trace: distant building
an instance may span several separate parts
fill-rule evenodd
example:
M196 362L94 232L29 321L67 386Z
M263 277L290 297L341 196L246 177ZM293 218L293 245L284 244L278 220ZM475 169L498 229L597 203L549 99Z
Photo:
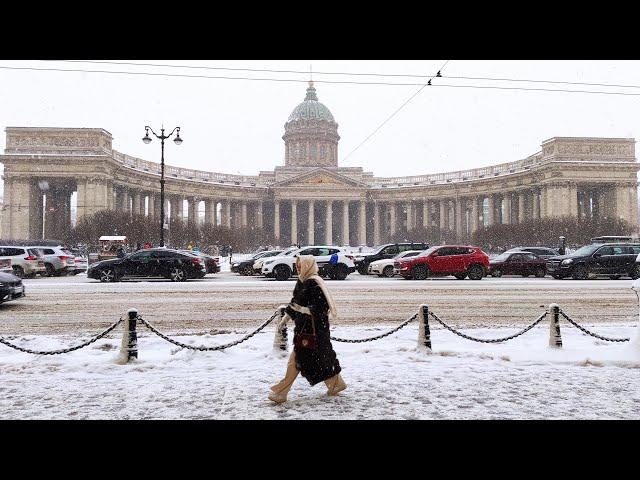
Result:
M237 175L166 166L166 210L171 218L182 218L183 200L189 201L186 222L199 222L198 211L204 202L204 223L236 228L253 226L270 229L281 245L322 243L347 245L380 244L400 232L422 227L436 227L446 236L451 231L460 239L467 238L482 225L519 223L528 219L568 216L621 218L638 228L637 164L634 138L590 138L554 137L541 143L541 151L521 160L461 171L400 177L377 177L359 167L338 166L338 125L329 109L319 101L311 81L303 102L295 107L284 126L284 165L253 175ZM71 226L71 194L77 192L77 219L103 209L157 217L160 211L159 184L160 165L112 150L112 136L104 129L6 127L6 149L0 160L4 164L5 200L2 222L5 238L40 238L45 201L44 229L46 238L63 238ZM420 169L429 169L427 157ZM402 161L391 157L388 162Z

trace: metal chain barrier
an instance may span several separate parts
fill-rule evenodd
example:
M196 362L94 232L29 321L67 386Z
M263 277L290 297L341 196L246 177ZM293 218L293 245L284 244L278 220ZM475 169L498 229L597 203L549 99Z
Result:
M524 329L517 333L506 337L495 339L483 339L467 335L453 328L448 325L438 317L431 310L427 313L434 319L441 324L444 328L461 337L473 341L483 343L499 343L510 340L519 336L525 333L531 329L538 324L547 316L548 312L545 312L538 317L532 324L528 326Z
M623 342L630 341L630 338L611 338L602 336L594 333L588 330L580 325L570 318L567 314L560 310L559 312L563 317L577 328L586 334L598 339L605 341L612 342Z
M378 340L394 333L398 331L412 321L415 320L418 314L416 313L397 327L383 334L373 337L362 339L344 339L331 336L330 339L333 341L347 343L361 343Z
M120 324L124 319L121 317L120 319L100 334L94 337L90 340L79 345L65 349L49 351L38 351L25 348L15 345L0 337L0 343L1 343L9 347L22 352L39 355L52 355L63 354L86 347L87 346L104 337Z
M150 324L150 323L139 316L137 318L140 322L144 324L147 328L160 337L169 342L180 347L193 350L204 351L216 351L225 349L239 344L247 340L255 335L265 328L270 323L271 323L280 312L280 310L276 310L274 314L254 331L238 340L225 344L212 347L205 347L203 346L197 347L179 342L163 334Z

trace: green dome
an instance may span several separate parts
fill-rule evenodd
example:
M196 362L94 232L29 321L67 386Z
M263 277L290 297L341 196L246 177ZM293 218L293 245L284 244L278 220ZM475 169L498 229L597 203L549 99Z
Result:
M336 122L328 108L323 104L319 102L316 93L313 82L309 82L309 86L307 89L307 93L304 102L300 103L293 111L289 117L288 122L296 121L301 119L306 120L324 120L330 122Z

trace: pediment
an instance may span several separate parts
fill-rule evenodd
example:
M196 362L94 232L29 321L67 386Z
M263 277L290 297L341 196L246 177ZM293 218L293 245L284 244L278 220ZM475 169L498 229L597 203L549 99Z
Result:
M312 186L317 187L327 186L328 187L347 187L368 188L368 185L357 180L352 179L347 176L324 168L318 168L275 183L271 185L272 188Z

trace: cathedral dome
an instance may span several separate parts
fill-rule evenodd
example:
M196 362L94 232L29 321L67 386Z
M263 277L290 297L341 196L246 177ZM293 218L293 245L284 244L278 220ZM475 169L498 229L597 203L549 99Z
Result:
M309 86L307 89L307 93L304 101L297 106L292 112L287 121L290 122L300 120L323 120L329 122L335 122L333 116L328 108L323 104L319 102L313 82L309 82Z

